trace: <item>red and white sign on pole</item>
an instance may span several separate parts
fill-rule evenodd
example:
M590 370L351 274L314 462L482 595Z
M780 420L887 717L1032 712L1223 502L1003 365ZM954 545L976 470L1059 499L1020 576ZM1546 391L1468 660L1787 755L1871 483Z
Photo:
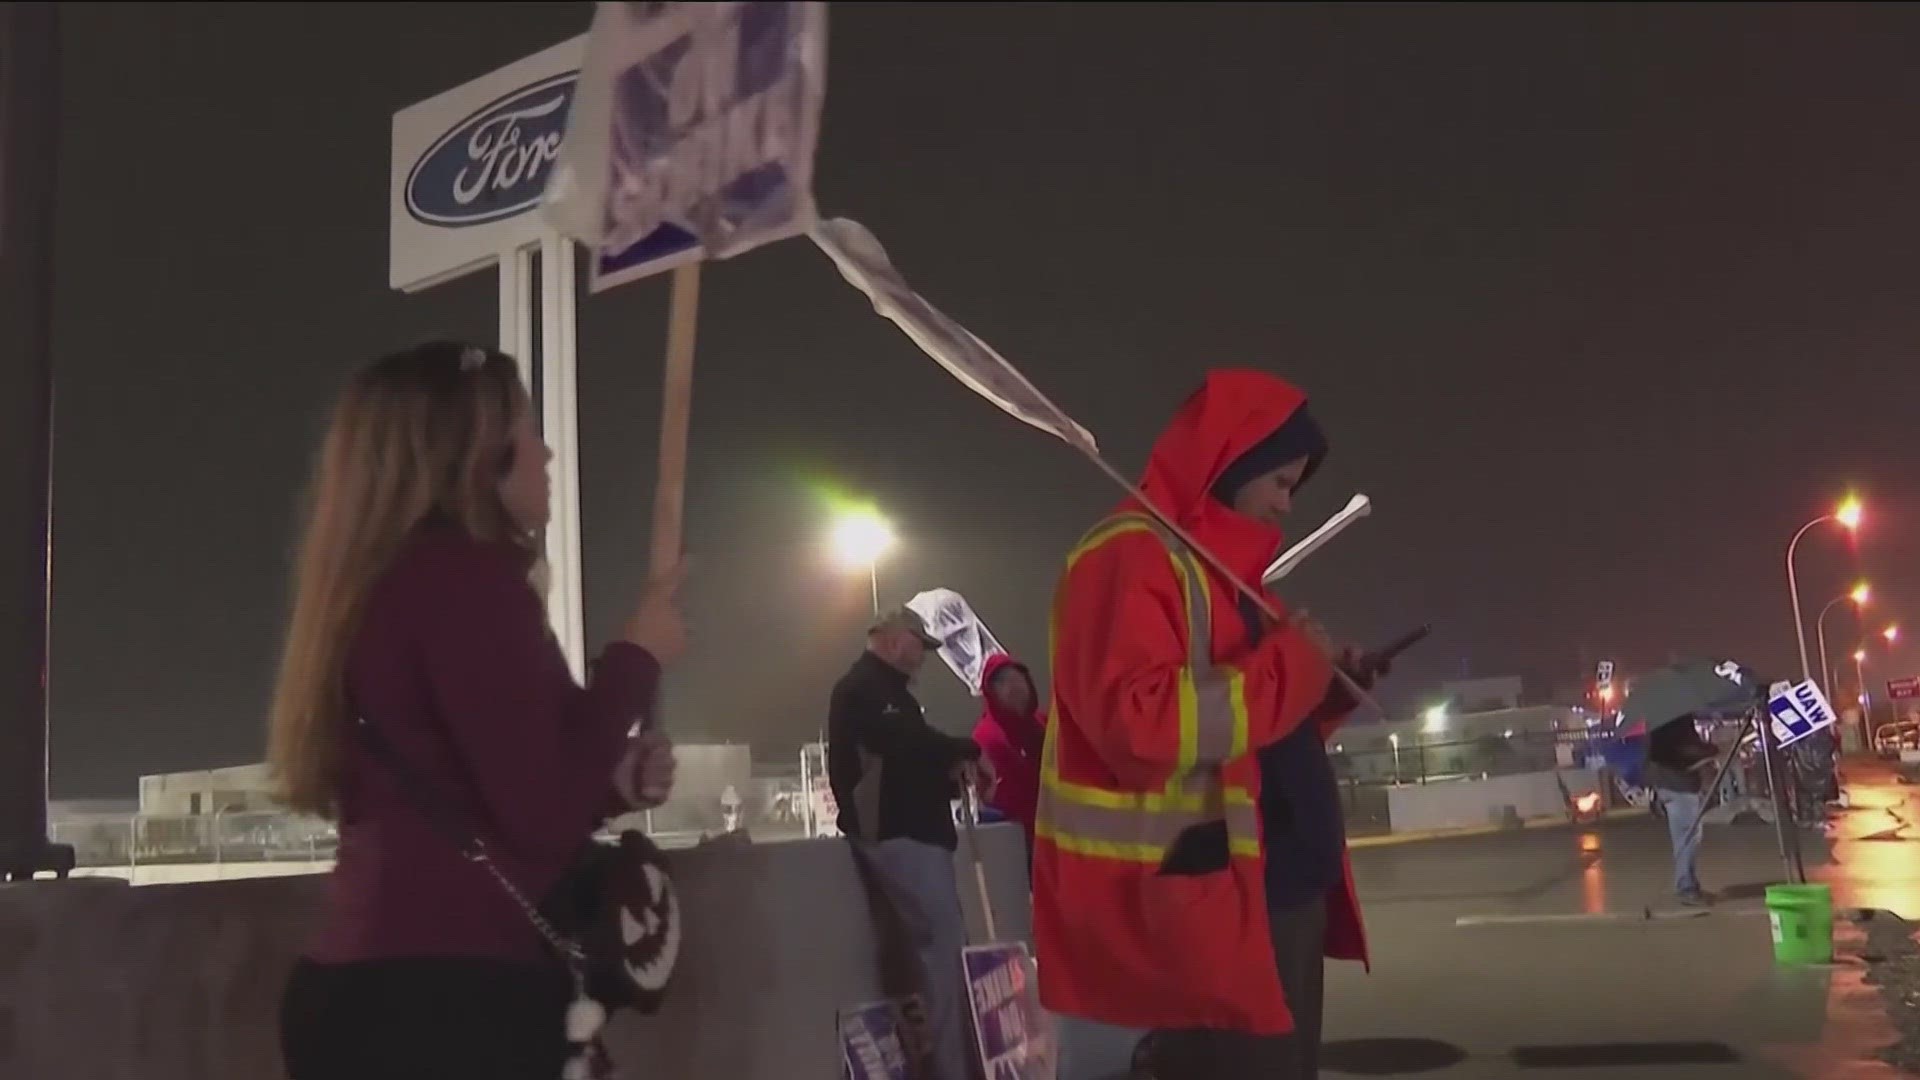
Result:
M1896 700L1920 699L1920 677L1909 677L1904 679L1889 680L1887 684L1889 698Z

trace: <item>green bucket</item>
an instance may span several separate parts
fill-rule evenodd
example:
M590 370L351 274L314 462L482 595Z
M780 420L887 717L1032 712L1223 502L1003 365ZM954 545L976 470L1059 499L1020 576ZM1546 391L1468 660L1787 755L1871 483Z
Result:
M1831 890L1827 884L1784 884L1767 887L1765 901L1770 920L1775 959L1782 964L1822 964L1831 962L1833 954L1833 926Z

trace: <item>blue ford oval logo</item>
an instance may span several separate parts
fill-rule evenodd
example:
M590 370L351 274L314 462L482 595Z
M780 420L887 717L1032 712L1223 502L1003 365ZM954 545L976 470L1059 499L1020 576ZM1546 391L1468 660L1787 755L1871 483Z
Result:
M569 72L520 89L480 109L445 133L413 165L405 187L405 204L410 215L423 223L451 227L472 226L511 217L538 204L560 148L579 73Z

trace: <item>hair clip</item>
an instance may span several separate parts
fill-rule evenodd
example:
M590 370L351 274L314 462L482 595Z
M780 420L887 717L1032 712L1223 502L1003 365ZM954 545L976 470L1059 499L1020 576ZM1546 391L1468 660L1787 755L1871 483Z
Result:
M462 373L470 373L478 370L485 364L487 357L486 351L480 347L469 345L464 348L460 357L460 369Z

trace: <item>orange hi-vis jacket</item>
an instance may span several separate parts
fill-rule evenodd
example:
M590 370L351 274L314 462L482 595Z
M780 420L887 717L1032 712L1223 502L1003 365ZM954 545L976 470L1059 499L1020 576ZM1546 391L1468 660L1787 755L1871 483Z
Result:
M1042 758L1033 883L1034 924L1042 1002L1057 1013L1138 1029L1202 1028L1279 1035L1293 1030L1272 949L1264 882L1256 752L1314 717L1329 734L1341 719L1316 717L1333 674L1326 656L1297 629L1267 625L1254 641L1230 585L1131 500L1091 531L1072 552L1054 601L1050 717ZM1282 543L1279 532L1234 512L1207 494L1223 470L1275 430L1306 399L1296 388L1262 372L1218 371L1189 399L1157 442L1142 486L1143 494L1246 582L1255 585ZM1349 872L1328 903L1327 955L1364 960L1364 939ZM1179 839L1217 830L1224 821L1227 842L1219 865L1163 873L1163 863Z

